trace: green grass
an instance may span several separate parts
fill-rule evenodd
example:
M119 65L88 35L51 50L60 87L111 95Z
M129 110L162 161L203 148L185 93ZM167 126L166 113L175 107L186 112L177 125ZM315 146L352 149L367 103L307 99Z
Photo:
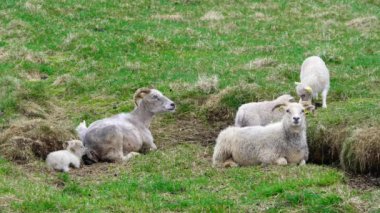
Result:
M215 132L214 121L232 122L230 114L242 103L273 98L284 93L295 94L293 81L299 81L300 64L309 55L321 55L331 72L331 89L328 96L328 110L319 110L315 117L309 117L309 139L311 147L323 137L314 133L322 126L326 129L325 142L335 139L338 147L346 138L334 136L335 129L343 129L348 137L355 128L380 125L380 91L378 87L380 80L380 6L378 1L226 1L170 0L166 1L38 0L5 0L0 3L0 111L4 113L0 118L1 129L5 129L16 119L28 117L29 103L37 104L50 116L56 118L50 102L62 108L59 118L67 120L73 127L84 119L89 123L100 118L133 108L132 94L140 87L154 86L176 102L178 107L177 113L159 118L152 126L153 132L168 125L177 126L190 116ZM99 177L84 177L76 173L65 175L48 174L41 162L35 162L30 166L18 166L6 160L0 161L0 209L10 212L69 211L217 211L256 211L347 212L378 210L379 189L360 191L349 187L342 171L323 166L311 165L304 167L256 167L221 170L212 169L210 159L213 145L202 146L204 136L193 136L200 142L189 145L184 141L177 141L178 135L164 131L154 135L160 151L138 157L128 165L109 165L116 176L101 170ZM220 89L236 88L221 98L215 111L205 109L204 102L213 95L194 88L200 75L218 75ZM216 11L224 16L221 20L200 20L208 11ZM251 62L263 58L272 60L273 64L256 67L246 66ZM183 16L176 20L165 19L165 14ZM339 154L324 162L330 163L339 159ZM185 126L191 130L194 126Z

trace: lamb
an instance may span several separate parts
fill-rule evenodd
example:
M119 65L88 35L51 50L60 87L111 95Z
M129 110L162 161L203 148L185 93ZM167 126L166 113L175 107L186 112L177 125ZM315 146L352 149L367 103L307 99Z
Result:
M156 150L157 148L153 141L153 137L149 129L150 124L154 116L159 113L175 111L175 103L166 97L159 91L155 89L150 89L142 88L137 90L134 96L135 108L132 112L118 114L114 116L102 119L94 122L87 128L84 121L77 127L78 135L84 140L84 144L87 149L83 159L85 164L92 164L100 161L113 162L127 161L140 152L146 150Z
M275 164L279 165L294 164L304 165L307 161L309 152L308 149L306 135L306 122L304 112L305 108L300 103L289 103L287 104L280 104L273 107L272 111L280 107L284 107L286 111L281 121L264 126L234 127L229 127L221 132L217 138L213 156L213 166L218 167L246 166L251 165L266 164Z
M63 172L67 172L69 171L69 167L72 166L76 168L79 168L82 155L84 154L85 148L83 145L82 141L78 140L73 140L66 142L67 146L66 150L62 150L56 151L49 153L46 159L47 166L52 169Z
M240 106L237 112L235 120L235 126L239 127L252 126L264 126L270 123L280 121L284 113L284 112L276 110L277 111L272 112L273 107L280 104L284 104L294 102L294 98L287 94L280 96L274 100L271 101L255 102L244 104Z
M326 66L324 62L320 57L316 56L313 56L306 58L301 67L301 71L300 76L301 82L296 82L296 91L300 99L300 103L303 103L305 105L311 105L312 98L318 98L318 93L322 92L322 107L327 108L326 100L330 85L330 80L329 71Z

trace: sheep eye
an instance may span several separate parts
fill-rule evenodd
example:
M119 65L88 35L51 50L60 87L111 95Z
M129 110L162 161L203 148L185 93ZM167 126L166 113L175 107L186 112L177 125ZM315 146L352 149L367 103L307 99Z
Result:
M157 95L153 95L154 100L155 99L158 99L158 96Z
M304 110L300 111L303 113L304 113Z
M290 113L289 109L285 111L288 113Z

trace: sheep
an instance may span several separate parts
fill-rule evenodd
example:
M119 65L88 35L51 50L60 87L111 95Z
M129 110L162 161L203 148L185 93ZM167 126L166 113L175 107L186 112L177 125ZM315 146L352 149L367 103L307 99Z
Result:
M67 142L67 146L66 150L61 150L52 152L48 154L46 159L46 163L48 167L57 171L65 172L69 172L69 167L72 166L76 168L80 167L80 160L85 151L85 148L81 140L72 140Z
M100 161L107 162L114 162L127 161L134 156L139 155L139 152L146 150L156 150L157 148L153 141L153 137L149 129L150 124L155 114L166 112L174 112L176 107L175 103L165 96L159 91L155 89L150 89L142 88L137 90L134 96L135 108L132 112L119 114L93 122L87 129L84 121L77 128L77 133L84 140L84 144L87 149L83 159L85 164L92 164Z
M265 165L272 164L282 165L291 164L295 164L304 165L307 161L309 152L308 149L306 135L306 122L304 112L305 108L300 103L289 103L287 104L280 104L273 107L272 111L280 107L285 108L285 113L281 121L264 126L234 127L229 127L222 131L217 137L213 155L213 166L218 167L224 167L243 166L263 164Z
M296 91L300 99L300 103L303 103L305 105L311 105L312 98L318 99L318 93L322 92L322 107L327 108L326 100L330 85L330 80L329 71L326 66L324 62L320 57L316 56L313 56L306 58L301 67L301 71L300 76L301 82L295 82L296 86Z
M280 121L284 113L284 112L276 110L275 112L272 112L273 107L279 104L285 104L290 102L294 102L294 98L287 94L280 96L274 100L271 101L255 102L244 104L240 106L236 114L235 121L235 126L239 127L252 126L258 126L256 125L264 126L270 123Z

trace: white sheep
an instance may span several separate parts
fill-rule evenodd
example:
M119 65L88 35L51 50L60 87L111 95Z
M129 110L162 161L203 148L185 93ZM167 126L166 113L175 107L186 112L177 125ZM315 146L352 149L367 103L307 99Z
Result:
M296 82L296 91L300 99L300 103L304 103L306 105L311 105L312 98L318 98L318 93L322 92L322 107L327 108L326 100L328 92L330 85L330 80L329 71L326 66L324 62L320 57L316 56L313 56L306 58L301 67L301 71L300 76L301 82Z
M67 172L69 171L69 167L72 166L76 168L80 167L81 158L85 151L85 148L81 140L72 140L67 142L67 146L66 150L62 150L56 151L49 153L46 159L47 166L50 168L58 171Z
M287 94L280 96L274 100L270 101L255 102L244 104L240 106L236 114L235 121L235 126L239 127L252 126L258 126L256 125L264 126L270 123L276 122L280 120L285 112L279 110L273 111L272 110L276 105L289 103L294 102L294 98Z
M143 88L136 91L134 98L136 107L131 113L123 113L107 118L102 119L94 122L87 128L84 121L77 128L78 134L83 140L86 148L86 152L83 158L85 164L90 164L102 161L110 162L121 161L127 161L132 157L136 155L143 150L156 150L157 148L153 141L153 137L149 129L150 124L155 114L166 112L173 112L175 109L175 103L163 95L160 91L153 89L145 89Z
M304 165L308 157L308 149L306 135L306 122L304 112L305 108L300 103L290 103L286 105L283 104L275 106L272 111L279 107L285 107L285 113L281 121L264 126L234 127L229 127L221 132L217 138L213 156L213 165L219 167L242 166L264 164L279 164L277 165L295 164Z

